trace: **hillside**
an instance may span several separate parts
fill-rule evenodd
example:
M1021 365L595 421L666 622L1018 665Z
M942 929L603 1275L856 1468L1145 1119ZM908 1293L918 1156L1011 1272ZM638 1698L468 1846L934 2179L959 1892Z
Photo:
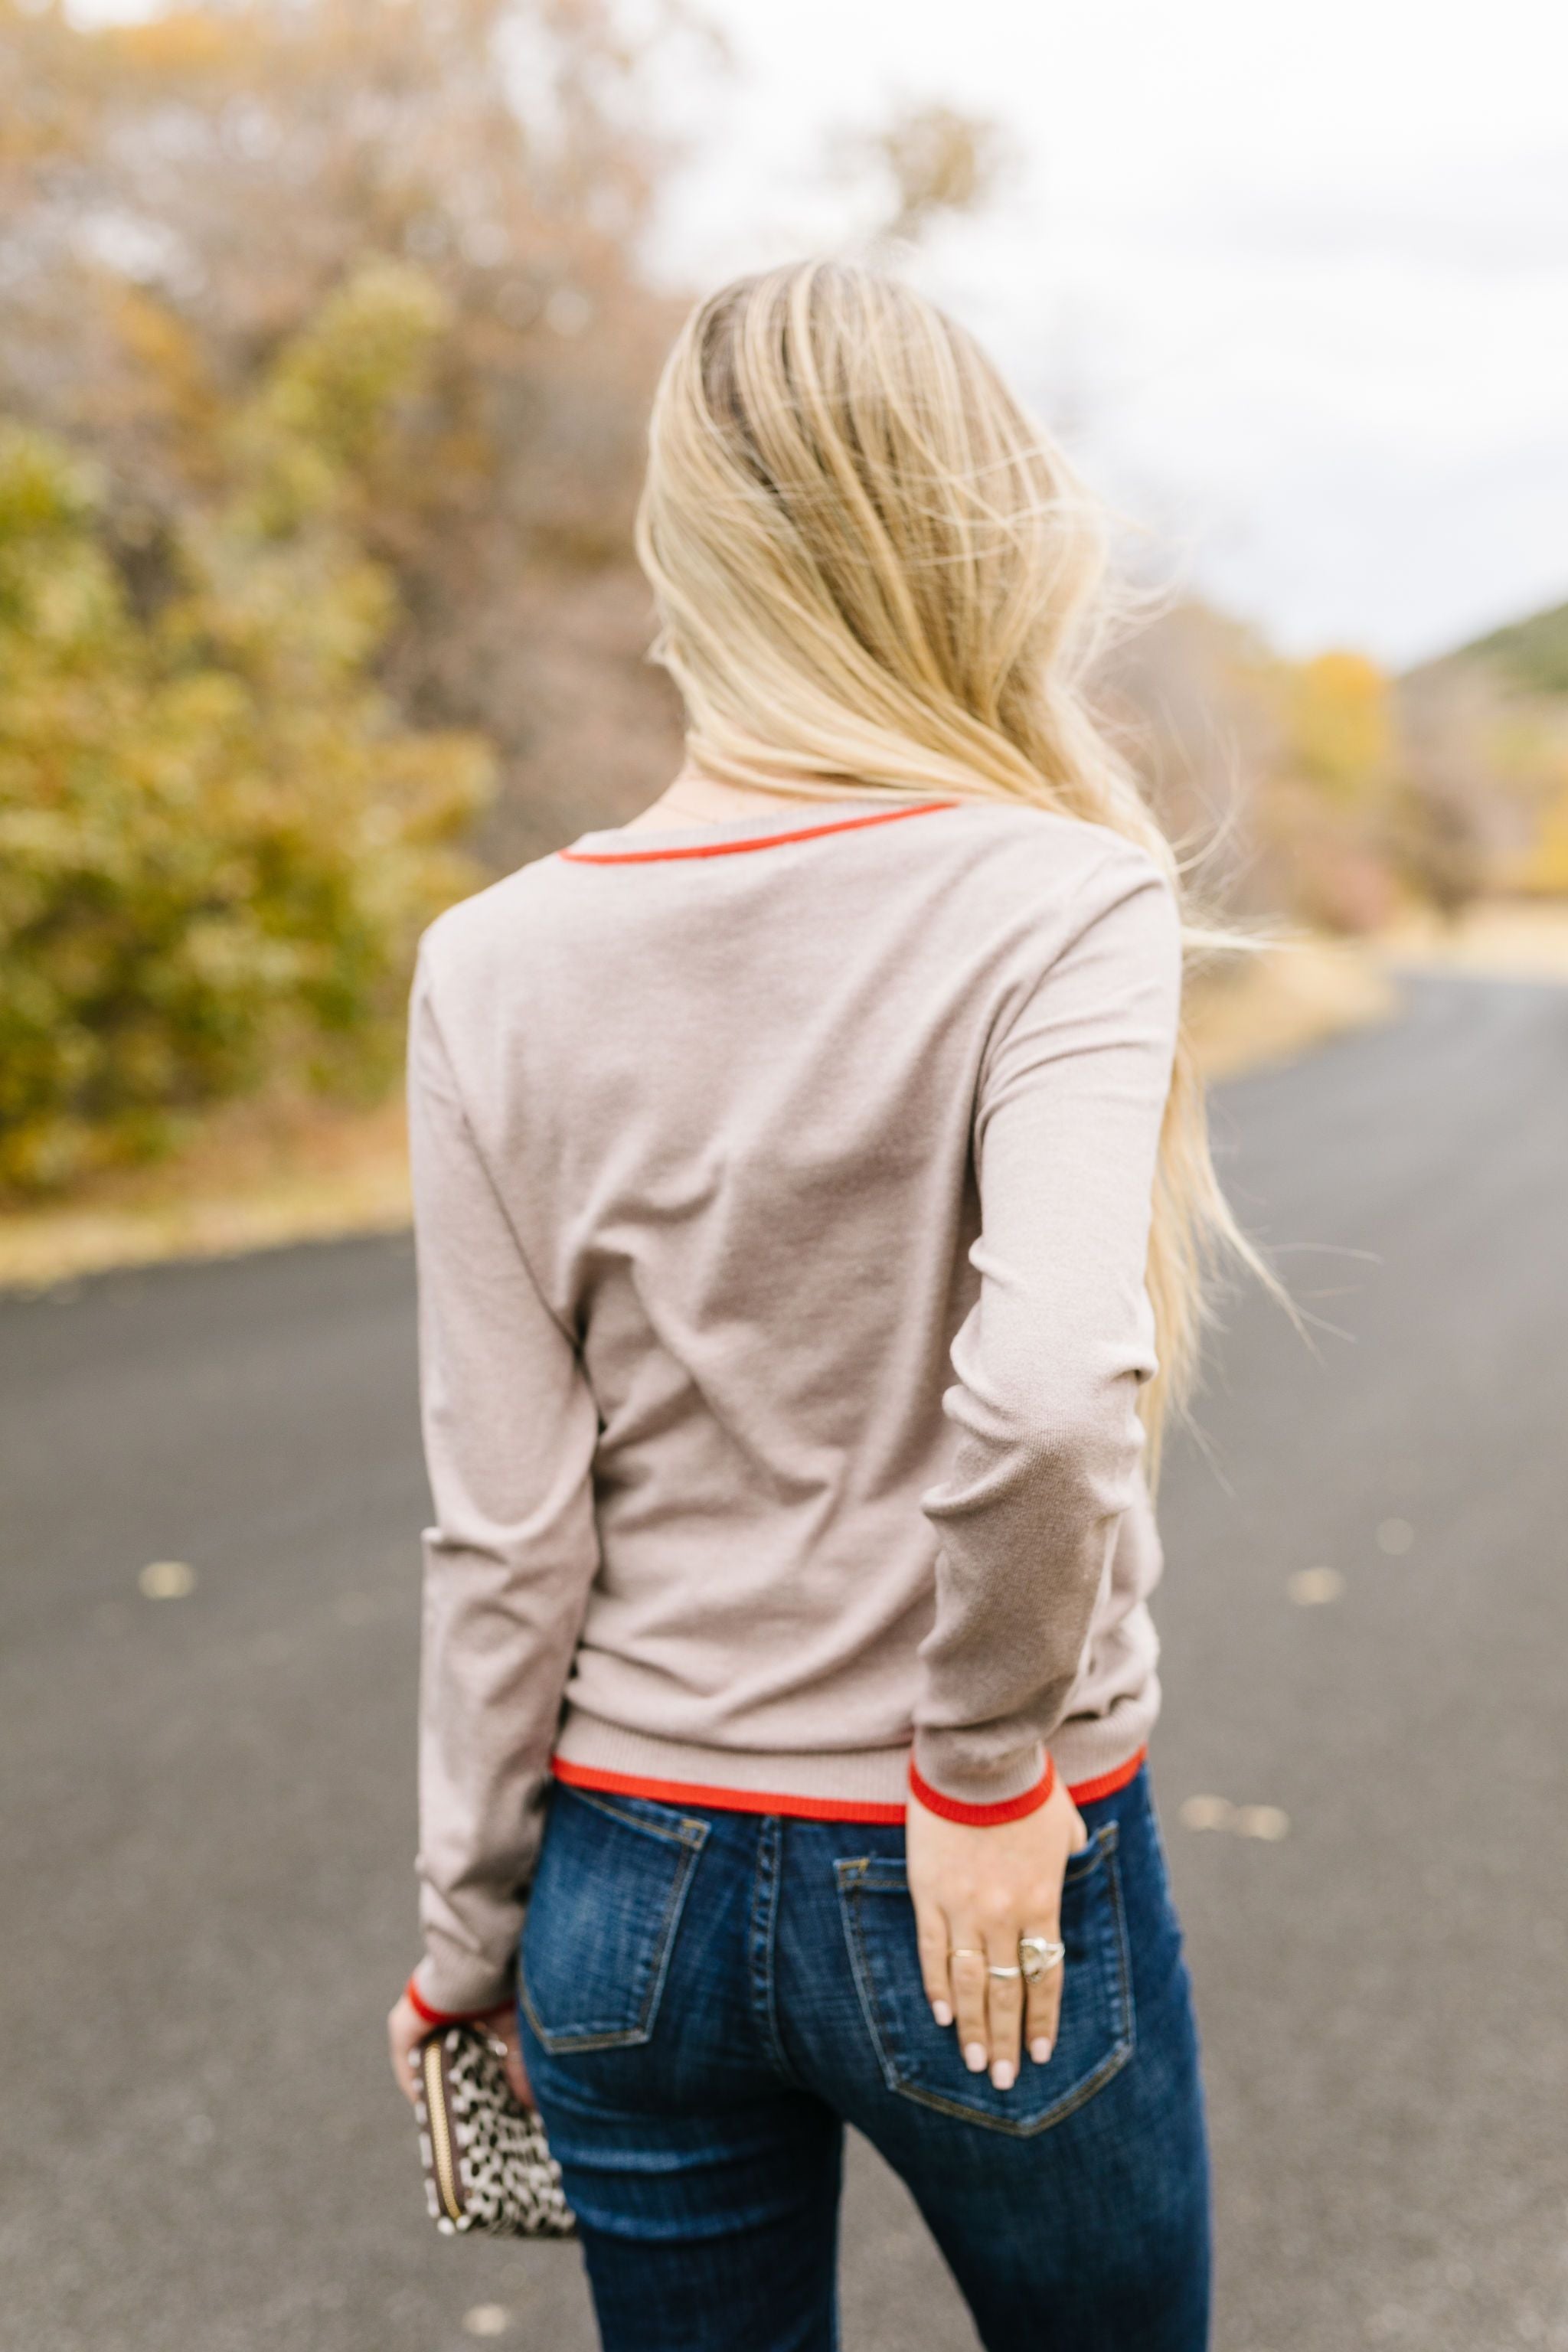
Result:
M1513 685L1537 694L1568 695L1568 604L1563 604L1503 627L1457 649L1426 669L1476 663L1490 669Z

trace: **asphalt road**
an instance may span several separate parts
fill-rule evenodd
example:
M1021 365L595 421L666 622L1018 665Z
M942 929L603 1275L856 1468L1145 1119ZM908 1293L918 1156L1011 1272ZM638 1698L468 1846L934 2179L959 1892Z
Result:
M1219 2207L1220 2352L1483 2351L1568 2347L1568 1547L1563 1540L1568 1380L1568 989L1424 978L1400 1020L1221 1091L1216 1136L1230 1191L1317 1322L1310 1349L1261 1295L1239 1294L1215 1346L1199 1444L1178 1438L1163 1499L1166 1706L1154 1759L1206 2042ZM409 2122L384 2074L380 2020L411 1956L412 1706L423 1482L416 1444L408 1245L374 1241L115 1277L0 1307L4 2091L0 2097L0 2343L15 2352L452 2352L485 2333L543 2352L593 2345L575 2250L440 2242L425 2221ZM859 2149L846 2221L846 2352L973 2352L958 2301L896 2184ZM1272 1839L1181 1825L1194 1795L1282 1810L1289 1833ZM186 1598L144 1599L138 1572L170 1559L196 1571ZM1312 1567L1339 1571L1340 1599L1298 1606L1287 1580Z

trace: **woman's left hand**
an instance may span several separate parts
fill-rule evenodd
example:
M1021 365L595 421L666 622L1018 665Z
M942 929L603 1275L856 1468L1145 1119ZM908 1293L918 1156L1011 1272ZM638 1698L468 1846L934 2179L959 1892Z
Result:
M389 2013L387 2022L389 2046L395 2079L412 2105L417 2097L417 2084L414 2060L418 2048L433 2031L404 1992ZM516 2013L510 2003L471 2021L481 2027L499 2050L504 2050L505 2069L510 2088L524 2105L532 2108L534 2103L521 2058Z

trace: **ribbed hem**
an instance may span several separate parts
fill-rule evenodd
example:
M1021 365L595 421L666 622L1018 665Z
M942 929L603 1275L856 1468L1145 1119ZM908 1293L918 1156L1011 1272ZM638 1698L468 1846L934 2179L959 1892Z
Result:
M901 1818L907 1793L908 1742L868 1750L773 1752L726 1748L668 1739L618 1727L574 1709L568 1713L556 1745L556 1759L605 1773L699 1788L896 1808ZM694 1793L687 1801L702 1801Z
M1058 1772L1078 1802L1091 1801L1079 1792L1121 1773L1128 1761L1147 1748L1160 1712L1161 1691L1157 1675L1151 1669L1134 1695L1117 1700L1104 1715L1071 1717L1051 1734L1049 1745Z
M558 1778L569 1782L654 1796L654 1783L677 1791L664 1800L728 1810L796 1812L806 1818L901 1821L908 1801L911 1744L847 1751L761 1752L670 1740L615 1726L577 1710L569 1710L554 1754ZM1053 1737L1049 1746L1056 1770L1078 1803L1125 1785L1142 1759L1159 1701L1157 1685L1103 1717L1069 1719ZM1037 1749L1029 1770L988 1791L988 1801L1005 1803L1039 1788L1045 1758Z
M1147 1760L1148 1749L1141 1748L1121 1765L1096 1778L1068 1785L1068 1793L1076 1806L1081 1807L1108 1798L1130 1784Z
M870 1801L805 1796L783 1791L729 1788L612 1770L568 1762L556 1754L551 1761L554 1779L568 1787L639 1797L672 1806L697 1806L708 1811L780 1814L802 1820L871 1822L895 1826L906 1818L903 1804L879 1804Z

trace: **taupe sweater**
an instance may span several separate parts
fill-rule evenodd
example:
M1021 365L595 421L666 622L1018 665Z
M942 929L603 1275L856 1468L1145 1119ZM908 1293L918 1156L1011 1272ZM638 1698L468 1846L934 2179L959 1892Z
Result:
M1106 828L1028 809L843 802L682 835L593 834L447 911L424 938L411 1003L409 1076L425 1439L436 1514L426 1544L420 1759L421 1995L437 2010L471 2011L505 1996L551 1769L613 1786L706 1788L845 1815L903 1805L908 1768L960 1805L1004 1806L1039 1784L1046 1745L1070 1784L1109 1774L1142 1748L1159 1702L1146 1596L1161 1568L1134 1402L1157 1363L1145 1273L1158 1132L1170 1081L1181 984L1177 909L1150 856Z

